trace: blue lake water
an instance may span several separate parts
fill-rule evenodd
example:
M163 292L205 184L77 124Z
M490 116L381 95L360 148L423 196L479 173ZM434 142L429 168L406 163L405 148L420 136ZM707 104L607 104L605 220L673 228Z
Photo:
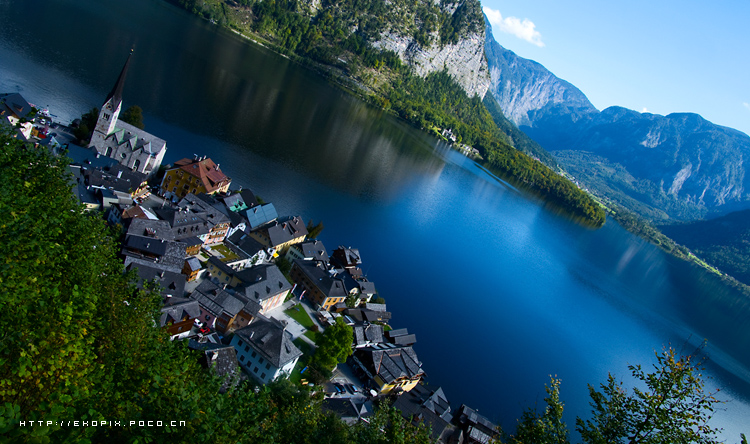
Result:
M393 313L392 325L418 335L415 347L432 386L442 386L453 405L468 404L510 430L524 408L541 403L550 374L559 376L569 424L589 411L587 385L603 382L610 371L629 382L627 364L652 363L654 351L670 343L688 353L707 338L708 372L728 403L716 414L715 425L724 428L728 442L738 442L740 432L750 432L750 305L707 274L669 256L610 222L598 231L582 227L490 175L446 145L330 86L315 74L161 1L62 0L43 3L0 1L0 13L5 24L0 41L0 92L18 91L65 123L103 101L134 43L136 48L124 93L126 107L135 103L144 109L146 129L168 141L167 163L195 154L211 156L236 183L251 188L285 214L325 222L321 238L330 251L340 245L360 248L364 268Z

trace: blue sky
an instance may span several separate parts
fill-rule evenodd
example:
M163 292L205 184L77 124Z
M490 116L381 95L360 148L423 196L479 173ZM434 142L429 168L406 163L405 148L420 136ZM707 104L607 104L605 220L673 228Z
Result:
M631 0L627 1L577 0L480 0L492 24L494 37L501 45L522 57L538 61L557 76L570 82L580 89L599 110L615 105L664 115L674 112L694 112L717 124L734 128L750 134L750 0L721 0L714 2L691 0Z

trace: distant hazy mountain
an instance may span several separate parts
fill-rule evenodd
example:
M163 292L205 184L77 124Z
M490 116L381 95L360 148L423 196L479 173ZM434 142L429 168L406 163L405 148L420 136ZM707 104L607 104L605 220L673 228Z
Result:
M575 86L555 76L538 63L524 59L501 47L494 39L488 26L485 47L491 78L490 92L505 115L549 152L583 184L648 218L656 220L694 220L750 207L750 172L745 160L750 158L750 137L739 131L713 124L696 114L682 113L665 116L637 112L620 107L611 107L599 112Z

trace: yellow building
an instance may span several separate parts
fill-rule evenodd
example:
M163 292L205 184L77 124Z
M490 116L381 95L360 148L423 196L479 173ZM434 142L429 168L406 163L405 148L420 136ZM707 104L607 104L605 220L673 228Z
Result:
M290 246L299 243L304 242L308 232L304 223L299 216L281 219L265 225L249 233L249 236L267 247L275 249L279 254L283 254L288 250Z
M424 376L421 363L411 346L399 346L389 343L382 343L358 349L353 353L353 360L358 368L363 372L377 389L380 394L407 392L414 388Z
M197 194L204 193L208 194L225 193L228 191L231 181L210 158L203 157L192 159L185 158L175 162L174 166L166 171L160 187L165 193L170 192L180 198L184 198L188 193Z

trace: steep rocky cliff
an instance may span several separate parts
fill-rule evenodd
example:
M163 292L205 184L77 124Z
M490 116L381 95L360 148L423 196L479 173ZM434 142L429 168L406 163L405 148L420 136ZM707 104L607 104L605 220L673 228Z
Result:
M484 37L481 32L475 32L463 37L455 44L450 44L443 46L435 44L425 47L416 42L412 37L389 32L383 34L380 41L372 43L374 47L393 51L419 75L423 77L432 72L445 69L466 91L469 96L479 95L480 99L484 97L490 85L490 80L488 68L483 49Z
M484 20L479 0L464 0L458 1L446 0L439 2L425 0L396 6L401 16L401 20L389 20L377 38L371 42L376 48L393 51L419 75L423 77L432 72L445 69L466 91L470 97L476 95L483 99L490 85L489 71L484 52L485 36ZM416 24L413 28L409 26L404 26L404 21Z
M491 79L490 90L505 116L519 126L533 127L536 119L549 114L560 116L564 115L574 121L596 110L581 91L567 81L558 78L539 63L518 56L513 52L504 48L495 40L490 26L487 21L485 48Z

